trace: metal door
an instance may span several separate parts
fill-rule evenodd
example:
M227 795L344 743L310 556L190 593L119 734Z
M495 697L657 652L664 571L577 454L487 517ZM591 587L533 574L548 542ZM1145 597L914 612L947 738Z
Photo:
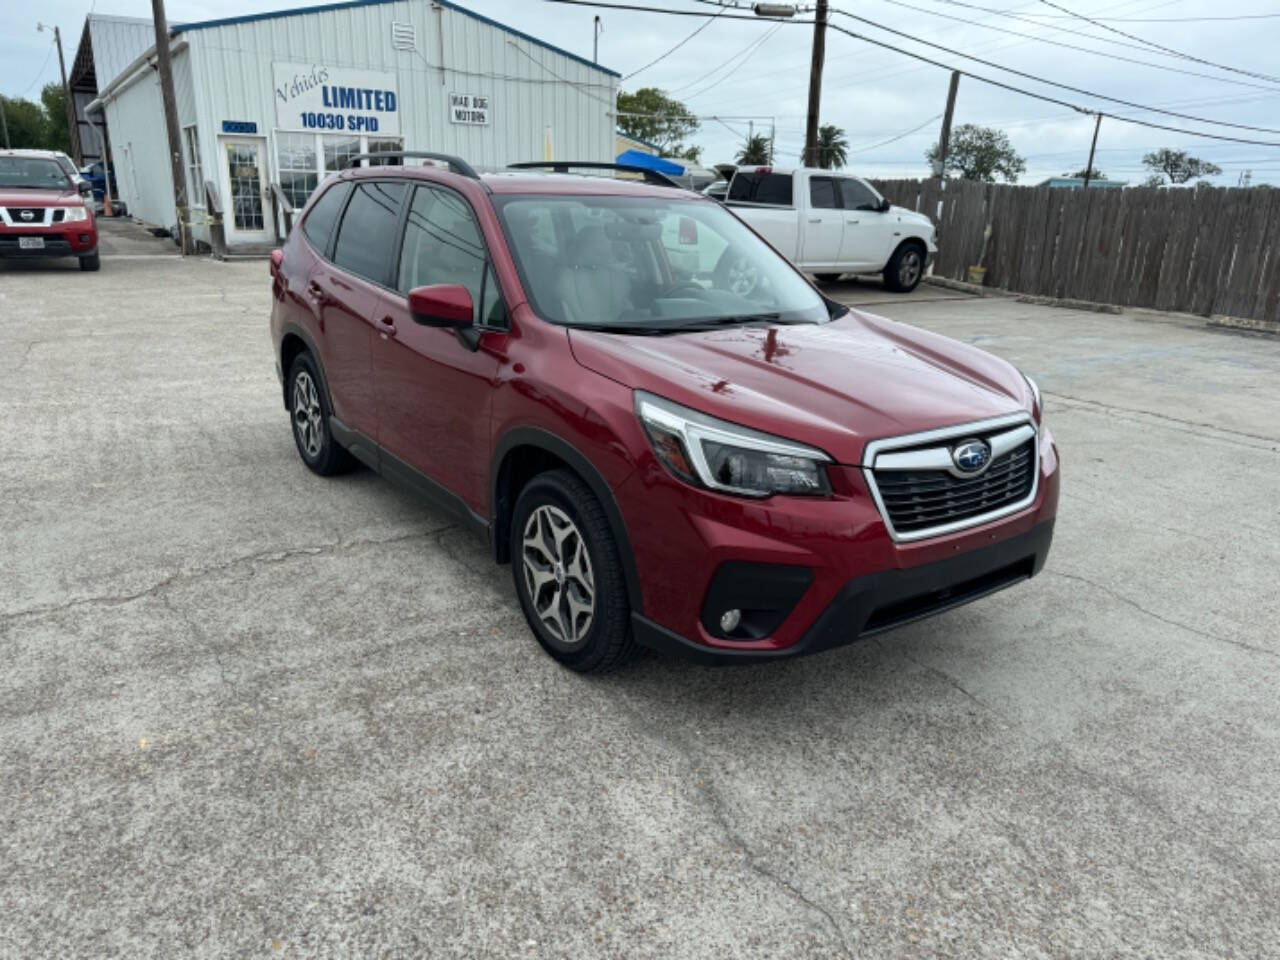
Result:
M266 242L272 235L266 198L267 174L265 162L266 140L259 138L235 138L225 137L219 139L224 195L227 199L224 212L225 232L228 242Z

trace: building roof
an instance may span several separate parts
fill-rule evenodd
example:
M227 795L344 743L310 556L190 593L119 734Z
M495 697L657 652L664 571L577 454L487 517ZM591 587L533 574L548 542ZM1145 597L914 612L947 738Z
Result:
M170 34L176 37L179 33L223 26L359 7L399 2L399 0L344 0L338 2L197 22L171 26ZM451 0L431 0L435 4L482 22L613 77L621 77L620 73L591 62L578 55L459 5Z
M68 84L77 91L94 92L104 89L145 52L154 47L155 37L153 22L149 19L107 15L92 13L87 16L79 43L71 65Z

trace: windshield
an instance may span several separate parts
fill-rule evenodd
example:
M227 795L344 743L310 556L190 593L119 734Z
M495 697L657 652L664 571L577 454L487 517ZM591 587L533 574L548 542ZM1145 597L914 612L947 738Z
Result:
M31 157L8 157L0 156L0 188L65 189L70 186L70 180L56 161L52 159Z
M550 196L494 198L524 286L538 315L564 325L625 332L654 332L695 329L738 323L820 323L830 318L825 301L788 263L719 204L676 196L671 198L608 196Z

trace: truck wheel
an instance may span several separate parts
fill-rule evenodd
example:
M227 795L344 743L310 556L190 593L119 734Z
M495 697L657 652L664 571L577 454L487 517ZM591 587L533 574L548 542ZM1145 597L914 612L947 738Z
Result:
M513 577L520 604L533 633L546 652L563 665L578 672L600 672L616 668L631 659L637 651L630 627L630 607L622 568L613 534L601 504L583 481L569 470L556 470L537 475L521 490L514 509L510 534Z
M100 254L96 252L90 255L79 258L79 266L82 271L92 272L100 270Z
M294 439L299 454L305 465L313 472L321 476L331 476L351 470L356 463L348 451L336 443L329 428L330 409L316 365L309 353L303 351L293 361L288 376L288 407L291 413Z
M826 283L835 283L844 275L840 273L822 273L813 275L819 282Z
M910 292L918 285L924 273L925 257L923 249L916 243L909 242L900 245L891 257L883 273L884 282L889 290L901 293Z

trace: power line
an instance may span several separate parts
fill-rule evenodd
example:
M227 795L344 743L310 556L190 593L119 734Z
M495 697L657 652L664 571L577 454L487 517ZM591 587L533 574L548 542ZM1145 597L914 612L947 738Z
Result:
M957 72L978 82L1061 106L1083 114L1095 116L1102 112L969 71L855 32L835 23L828 23L830 28L853 38L921 61L945 70ZM1231 142L1280 147L1280 141L1264 141L1175 127L1123 115L1103 113L1103 115L1127 123L1181 134ZM699 12L678 10L631 3L606 3L599 0L545 0L552 3L619 10L627 10L683 16L705 16ZM1168 112L1125 101L1115 101L1136 107L1141 111ZM813 26L812 20L787 20L788 24ZM726 14L729 19L757 20L757 17ZM1038 82L1059 86L1064 86L1027 74L1023 74ZM1208 120L1212 124L1236 126L1218 121ZM998 69L1013 71L995 64L990 64ZM1188 115L1174 114L1195 120L1199 119Z
M33 80L17 99L23 99L39 81L43 75L51 57L55 46L51 40L45 60Z
M941 118L943 114L939 114L931 117L917 126L893 137L872 145L855 147L848 150L850 154L869 151L898 141L919 131L925 127Z
M1280 13L1265 13L1263 14L1252 14L1221 16L1204 16L1161 18L1107 17L1091 17L1091 21L1125 22L1132 23L1182 23L1205 22L1236 21L1280 18ZM1048 19L1075 19L1075 15L1062 15L1027 13L1028 16L1042 17Z
M756 52L775 34L781 29L782 24L775 24L762 36L742 59L723 75L706 86L695 92L686 95L690 98L701 96L723 83L749 62Z
M729 8L725 8L713 15L708 15L708 19L689 34L660 56L622 78L625 81L648 69L672 54L678 50L709 26Z
M1209 80L1260 89L1275 90L1272 86L1205 74L1155 62L1127 57L1120 54L1103 51L976 21L970 21L938 11L931 10L898 0L881 0L886 3L944 19L1060 47L1120 61Z
M1166 47L1142 38L1070 10L1050 0L1039 0L1044 4L1063 13L1094 25L1100 28L1166 53L1219 69L1280 83L1280 78L1218 63Z

